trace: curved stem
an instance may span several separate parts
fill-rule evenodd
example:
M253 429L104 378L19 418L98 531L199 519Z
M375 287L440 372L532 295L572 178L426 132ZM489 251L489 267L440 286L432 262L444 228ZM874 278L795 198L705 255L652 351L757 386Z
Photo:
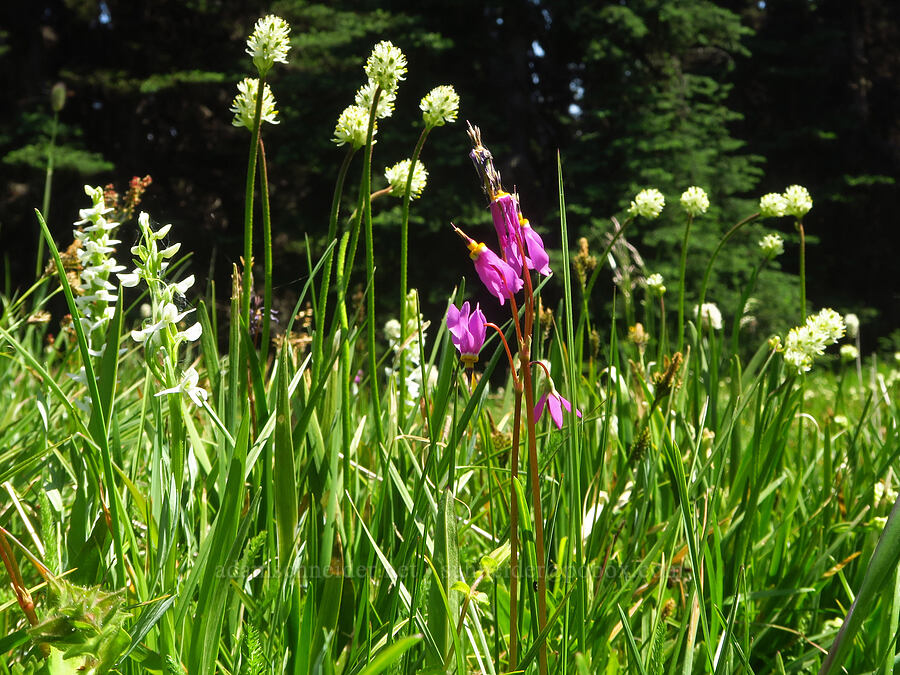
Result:
M256 95L256 108L249 152L245 190L244 229L244 265L242 285L242 316L249 329L250 323L250 299L252 291L252 231L254 188L261 121L261 114L265 81L265 77L259 77Z
M498 333L507 354L511 372L515 386L518 386L519 381L515 371L514 359L513 358L508 344L504 334L500 327L493 323L487 322L485 326L493 329Z
M761 214L758 212L741 220L731 227L722 238L717 245L712 254L705 270L702 284L698 306L702 307L702 305L705 301L707 287L713 264L722 247L740 228L758 218Z

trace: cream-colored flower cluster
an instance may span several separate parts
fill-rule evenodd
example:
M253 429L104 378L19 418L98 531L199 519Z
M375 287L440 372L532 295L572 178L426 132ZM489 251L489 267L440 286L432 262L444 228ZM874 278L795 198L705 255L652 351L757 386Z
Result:
M665 199L662 193L658 190L654 188L649 188L640 191L631 203L627 213L632 216L641 216L650 219L654 219L658 217L662 211L665 205Z
M386 169L385 176L391 188L391 193L398 197L402 197L406 195L406 187L411 163L411 159L405 159ZM426 186L428 173L421 161L417 160L413 174L412 182L410 188L410 198L415 199L419 197Z
M426 127L431 128L454 122L457 117L460 100L458 95L453 87L448 85L441 85L431 90L420 102L420 107Z
M784 344L784 360L786 364L795 369L798 374L808 372L811 368L815 357L823 354L828 345L836 343L845 333L845 325L841 316L833 310L826 308L814 315L810 315L803 326L799 326L791 329L785 339Z
M682 206L689 215L696 216L704 213L708 210L710 203L707 193L701 188L696 186L691 186L681 195L680 202Z
M780 255L784 252L784 242L782 237L777 234L766 234L759 242L759 246L765 258L772 259Z
M254 126L257 96L259 88L259 79L247 77L238 84L238 93L233 100L231 110L235 114L231 124L236 127L244 127L252 131ZM261 121L273 124L278 124L277 113L274 97L268 84L264 84L261 113Z
M280 17L273 15L267 15L256 22L253 32L247 41L247 47L246 51L252 58L260 77L265 77L276 61L287 64L287 54L290 47L289 37L290 27L288 23Z
M661 274L655 273L648 276L646 280L646 285L648 290L652 295L661 296L666 293L666 287L664 284L664 280Z
M790 185L782 194L774 193L769 193L762 196L759 203L760 215L764 217L781 217L785 215L789 215L799 219L811 210L813 203L811 196L805 187L798 185Z

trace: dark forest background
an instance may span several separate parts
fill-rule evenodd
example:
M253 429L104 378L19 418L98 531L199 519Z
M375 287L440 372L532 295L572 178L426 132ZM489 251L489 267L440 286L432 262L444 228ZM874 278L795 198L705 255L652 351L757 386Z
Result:
M829 306L861 315L866 348L900 349L897 273L900 147L900 3L874 0L779 0L775 2L624 0L617 2L515 0L278 2L31 0L0 5L0 215L5 291L31 284L38 232L32 209L41 205L45 151L52 118L50 87L64 81L69 95L61 115L50 225L61 248L69 244L77 209L87 206L82 185L114 183L123 192L130 177L150 174L154 180L141 206L157 221L171 223L199 278L214 278L222 290L241 251L243 185L249 133L231 125L230 103L238 80L252 72L244 42L258 16L273 11L292 23L290 64L275 68L270 77L282 124L265 127L273 214L276 296L287 302L297 297L307 272L307 246L314 259L323 248L333 183L344 152L330 141L338 115L364 80L362 65L374 42L389 38L409 56L409 74L399 91L395 116L380 123L375 156L376 190L384 167L410 155L422 124L417 102L436 84L454 84L461 97L460 121L432 132L422 157L430 173L428 188L412 210L410 280L434 313L462 274L471 274L464 250L447 225L451 220L479 234L490 218L469 161L464 119L479 125L507 183L518 188L526 214L558 249L557 150L562 156L570 231L587 236L595 249L638 189L654 185L665 193L669 207L659 221L639 222L629 235L651 272L662 272L674 292L682 219L677 196L692 183L707 189L714 207L693 228L688 288L696 292L708 254L730 224L754 211L759 195L797 183L808 187L816 203L807 218L809 300L813 307ZM787 240L786 255L760 279L756 312L760 332L796 324L796 236L789 218L753 226L725 250L708 296L733 315L738 289L754 265L761 233L778 230ZM376 200L377 284L386 310L396 312L398 199ZM127 263L134 225L124 227L118 261Z

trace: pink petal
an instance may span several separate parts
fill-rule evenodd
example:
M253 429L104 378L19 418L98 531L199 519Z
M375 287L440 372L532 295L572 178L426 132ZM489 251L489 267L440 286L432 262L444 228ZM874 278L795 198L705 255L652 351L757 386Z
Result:
M545 406L548 396L547 392L540 397L534 409L533 414L534 423L536 424L539 420Z

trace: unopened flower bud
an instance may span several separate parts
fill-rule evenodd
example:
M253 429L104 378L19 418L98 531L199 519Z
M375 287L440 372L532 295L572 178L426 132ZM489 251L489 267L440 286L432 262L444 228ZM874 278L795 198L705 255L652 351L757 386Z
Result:
M66 100L67 92L65 84L61 82L57 82L51 89L51 106L53 111L58 113L63 110Z

